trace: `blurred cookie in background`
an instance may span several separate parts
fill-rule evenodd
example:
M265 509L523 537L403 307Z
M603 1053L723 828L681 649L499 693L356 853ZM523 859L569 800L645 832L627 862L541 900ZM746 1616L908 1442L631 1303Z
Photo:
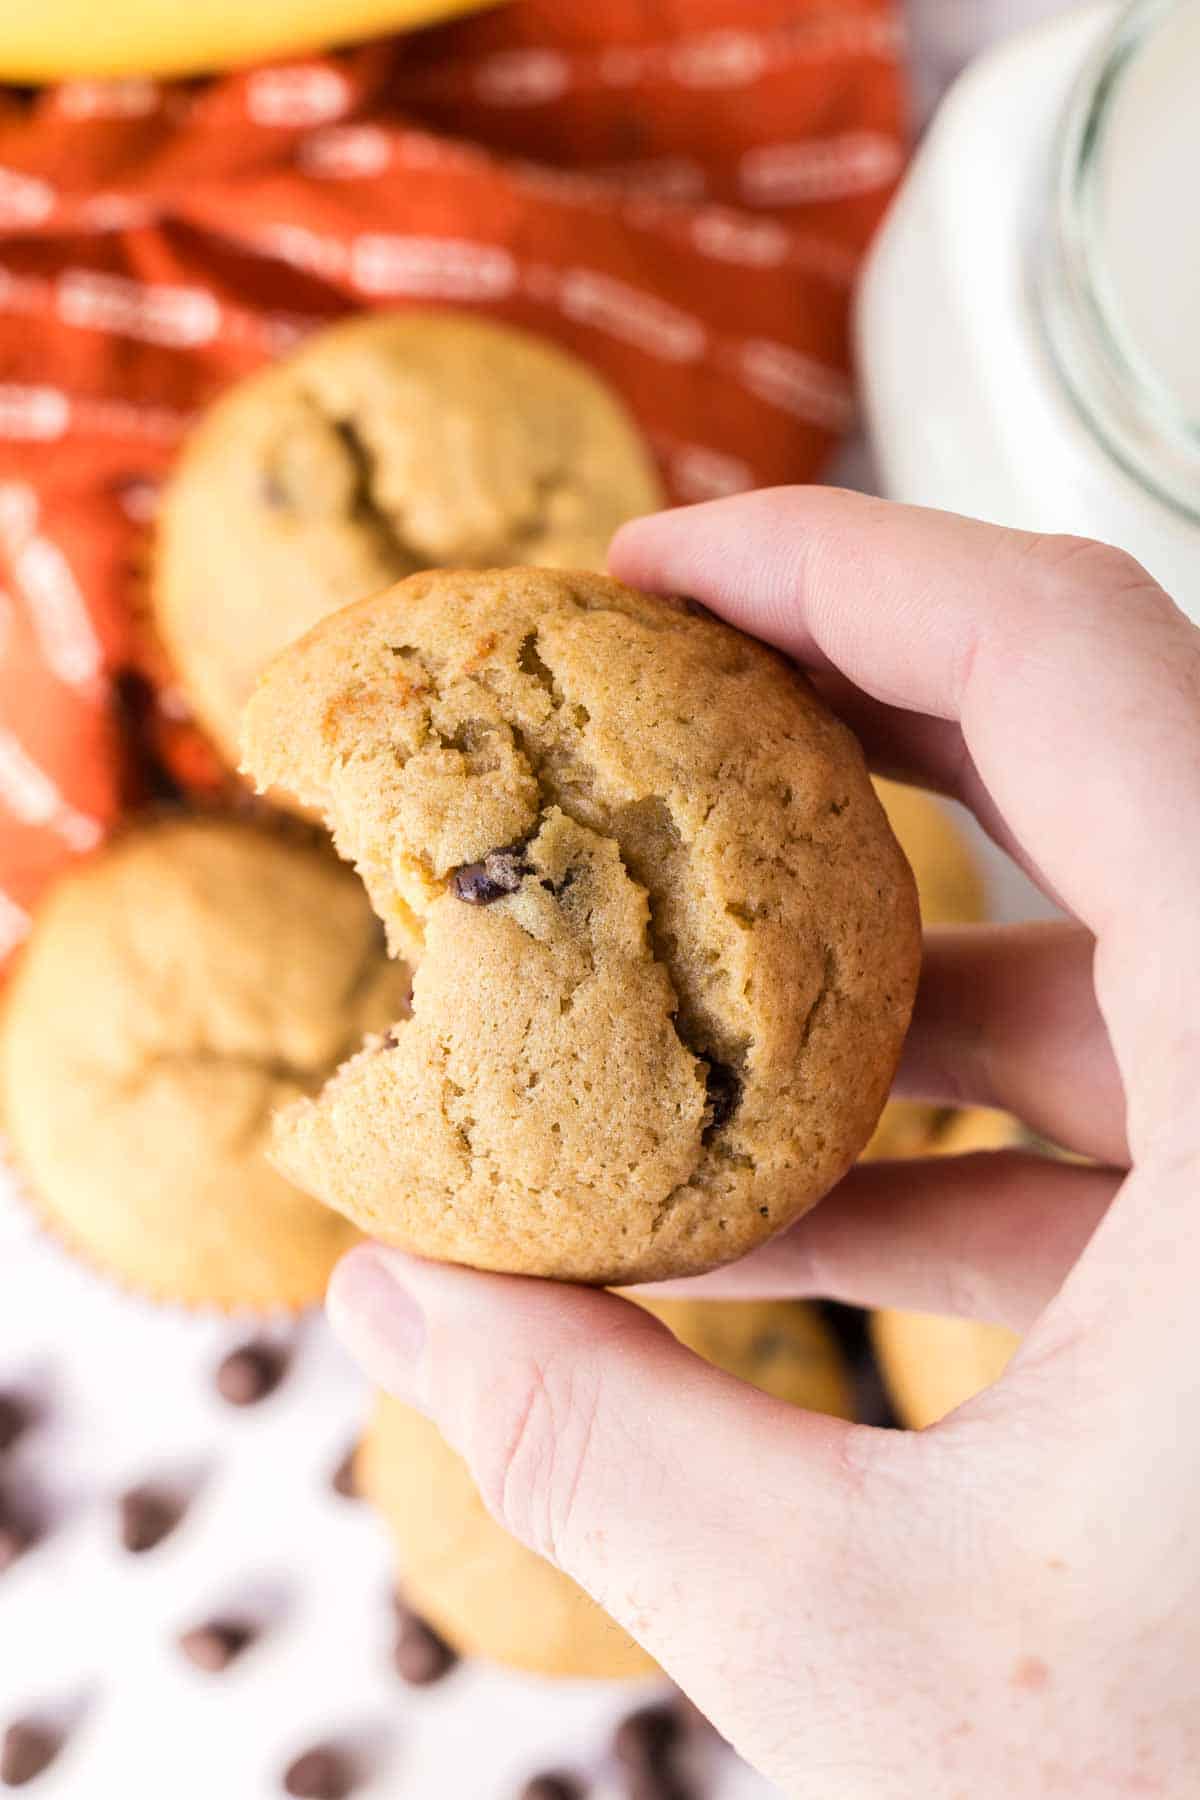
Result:
M424 568L524 565L602 569L609 540L622 521L661 505L663 493L643 441L620 400L584 363L533 334L458 313L409 312L359 316L314 335L296 354L245 379L210 408L186 447L162 498L151 596L156 629L191 708L231 765L237 766L240 713L260 670L276 653L327 614Z
M404 1596L455 1650L547 1676L620 1679L653 1673L655 1665L646 1653L569 1577L509 1535L486 1510L468 1469L429 1421L400 1402L382 1395L357 1460L358 1485L378 1510L394 1541L399 1579ZM778 1399L849 1418L852 1401L847 1369L834 1339L814 1308L792 1302L671 1301L637 1302L660 1318L688 1348Z
M890 1396L903 1423L916 1430L934 1423L998 1380L1018 1346L1018 1334L1000 1325L958 1318L884 1310L874 1314L871 1331L873 1344Z
M915 1430L933 1423L1000 1378L1018 1343L1018 1334L998 1324L883 1308L871 1317L871 1339L886 1388L902 1422ZM956 1155L1010 1148L1022 1141L1022 1129L1010 1116L990 1109L973 1108L946 1115L941 1128L926 1149L925 1154Z
M945 802L923 790L877 777L873 782L895 834L904 849L916 877L922 922L926 927L946 924L979 922L988 915L987 898L979 864L961 827L957 824Z
M303 1194L268 1164L264 1151L275 1105L315 1089L366 1033L384 1030L407 1007L408 973L386 957L376 922L358 880L324 849L261 826L213 818L175 818L130 828L59 881L41 906L6 993L0 1037L0 1110L13 1162L34 1209L52 1234L98 1271L152 1299L224 1309L295 1309L320 1299L332 1264L356 1237L353 1227Z
M987 915L987 899L980 867L967 839L944 802L925 791L876 777L873 782L894 832L914 872L923 927L981 922ZM894 1099L889 1102L863 1155L863 1160L898 1159L927 1154L949 1116L946 1109L924 1102Z

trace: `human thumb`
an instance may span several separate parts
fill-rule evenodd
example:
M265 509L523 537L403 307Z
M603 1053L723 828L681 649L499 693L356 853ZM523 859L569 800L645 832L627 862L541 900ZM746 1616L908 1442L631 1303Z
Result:
M509 1531L568 1572L647 1649L751 1760L769 1763L789 1722L771 1717L781 1669L820 1662L834 1622L846 1625L846 1566L862 1566L862 1550L850 1540L862 1515L863 1481L879 1435L775 1400L701 1361L645 1311L610 1293L420 1261L379 1246L366 1244L344 1258L331 1283L328 1306L334 1328L376 1383L431 1417L468 1465L490 1511Z

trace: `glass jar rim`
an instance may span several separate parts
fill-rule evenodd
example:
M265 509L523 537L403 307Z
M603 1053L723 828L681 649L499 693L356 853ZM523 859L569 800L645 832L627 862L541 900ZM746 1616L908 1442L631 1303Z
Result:
M1200 521L1200 423L1191 419L1159 377L1133 351L1115 321L1107 294L1097 214L1098 159L1120 81L1151 34L1193 0L1134 0L1122 12L1075 80L1060 123L1048 206L1036 265L1035 286L1038 308L1053 358L1078 411L1112 456L1146 488L1191 519Z

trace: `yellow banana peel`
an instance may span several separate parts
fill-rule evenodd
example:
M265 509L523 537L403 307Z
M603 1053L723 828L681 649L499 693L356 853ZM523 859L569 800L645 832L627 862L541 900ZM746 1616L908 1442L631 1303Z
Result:
M167 76L207 72L274 57L310 52L427 24L493 4L497 0L198 0L192 5L183 0L0 0L0 82L41 83L66 79Z

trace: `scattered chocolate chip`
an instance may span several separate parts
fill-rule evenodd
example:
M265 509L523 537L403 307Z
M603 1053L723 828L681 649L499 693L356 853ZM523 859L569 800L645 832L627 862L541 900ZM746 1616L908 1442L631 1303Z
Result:
M180 1635L178 1642L180 1650L197 1668L210 1673L222 1672L240 1655L251 1642L255 1634L251 1627L241 1621L223 1620L212 1620L205 1624L191 1628Z
M0 1575L10 1568L34 1543L37 1533L30 1521L19 1513L0 1495Z
M183 1508L179 1500L161 1489L148 1485L141 1485L128 1490L119 1500L119 1519L120 1539L125 1550L139 1555L154 1548L166 1538L182 1518Z
M348 1756L336 1746L324 1744L316 1746L297 1757L289 1766L283 1776L284 1791L298 1800L345 1800L357 1784L355 1771Z
M457 1662L456 1653L424 1619L398 1605L399 1620L393 1653L394 1668L404 1681L415 1686L430 1685L447 1675Z
M521 1790L520 1800L583 1800L585 1790L581 1782L573 1776L558 1772L547 1772L533 1776Z
M454 873L452 880L453 891L458 899L471 905L487 905L518 889L524 876L529 873L529 865L523 861L523 844L517 844L493 850L479 862L462 865Z
M345 1498L351 1499L360 1498L356 1477L355 1466L358 1446L355 1444L350 1446L341 1460L331 1474L330 1484L335 1493Z
M690 1697L681 1690L676 1690L671 1703L679 1721L682 1733L698 1732L712 1734L716 1732L716 1728Z
M226 1356L217 1369L216 1384L219 1393L230 1405L245 1406L263 1401L277 1386L285 1373L286 1361L283 1353L265 1341L246 1343Z
M694 1788L670 1767L640 1769L628 1772L625 1789L627 1800L695 1800Z
M32 1413L27 1403L14 1394L0 1391L0 1453L8 1451L32 1422Z
M35 1779L53 1762L61 1747L61 1737L47 1727L30 1720L16 1720L6 1729L0 1748L0 1782L9 1787L19 1787Z
M668 1705L650 1705L635 1710L625 1717L617 1728L613 1740L613 1749L619 1760L628 1768L641 1771L660 1769L668 1762L681 1737L682 1727L678 1713Z
M705 1079L709 1118L703 1134L704 1142L722 1128L733 1115L741 1099L742 1083L738 1073L728 1065L714 1060L708 1063Z

